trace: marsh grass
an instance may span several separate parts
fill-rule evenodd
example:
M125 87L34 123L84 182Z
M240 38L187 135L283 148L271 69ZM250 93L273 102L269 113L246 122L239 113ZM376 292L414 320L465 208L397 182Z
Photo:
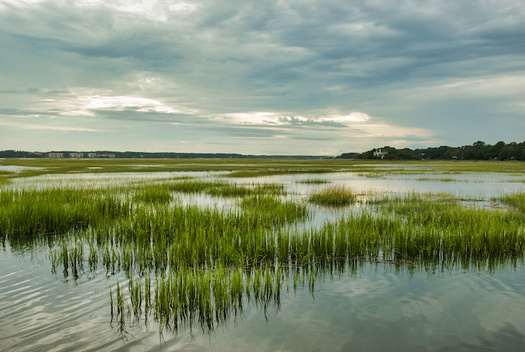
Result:
M417 181L421 181L440 182L460 182L459 180L452 178L433 178L425 177L421 177L416 179ZM460 181L463 182L468 182L466 181Z
M0 186L6 185L11 183L12 182L10 178L4 177L0 177Z
M166 203L170 201L172 197L170 191L164 187L160 187L153 185L148 186L139 188L135 192L132 197L132 202L135 203L141 202L148 203Z
M514 207L519 210L523 213L525 213L525 192L521 192L523 193L517 193L509 195L502 196L494 199L500 201L504 203Z
M252 184L248 186L242 186L234 183L215 181L216 182L194 181L184 181L166 185L170 190L185 193L204 193L215 196L226 197L241 197L253 195L271 194L272 195L282 195L286 194L284 185L271 183L269 184Z
M13 177L30 177L51 174L86 173L148 172L198 172L203 171L242 172L246 171L246 175L240 174L233 177L246 177L270 175L304 173L335 172L354 168L355 162L346 160L316 160L294 159L110 159L106 160L102 159L4 159L0 161L0 165L39 167L41 169L29 170L24 170L18 173ZM365 161L359 164L369 163Z
M118 173L129 172L140 173L163 172L188 172L215 171L228 172L227 177L253 177L292 174L302 174L307 173L314 174L334 172L352 172L369 177L384 177L388 175L419 174L451 174L492 172L522 175L525 170L525 163L519 162L426 161L381 161L326 159L313 160L295 159L106 159L2 159L0 165L24 166L41 168L30 170L23 170L12 175L7 175L6 178L19 178L55 174L90 173Z
M252 214L252 216L256 216L260 219L265 219L278 225L281 225L287 222L294 222L299 220L303 220L309 215L305 205L300 205L294 202L284 202L271 196L265 195L263 196L255 196L243 198L240 203L241 209L245 210L248 214Z
M354 203L357 201L357 197L355 193L351 190L343 186L334 186L332 187L328 187L313 193L310 195L309 200L312 203L320 205L338 207L346 206Z
M128 216L131 211L131 204L127 201L123 200L117 195L85 190L65 189L48 189L44 190L3 190L0 194L0 236L39 235L53 233L64 233L71 230L86 228L91 225L95 225L109 220Z
M7 184L11 182L10 178L11 178L17 174L15 172L0 170L0 186Z
M76 280L84 271L82 262L90 258L89 270L96 270L91 261L99 261L110 275L123 270L129 278L127 296L117 284L116 299L111 292L113 318L122 326L126 314L137 319L151 313L162 328L175 331L182 327L198 327L205 332L212 331L229 319L241 314L245 305L251 303L261 307L265 311L270 307L279 305L282 291L306 287L313 292L323 273L357 267L360 262L386 263L411 270L491 270L504 265L523 263L525 247L524 216L520 211L502 211L463 207L446 194L412 194L388 198L376 203L377 211L349 214L320 228L300 230L282 227L284 223L298 221L307 216L306 207L265 195L246 197L240 200L241 213L155 203L155 207L137 206L128 217L115 219L112 224L107 222L67 235L51 257L56 267L62 266L64 274ZM522 194L515 197L517 204L523 204ZM155 273L154 282L149 277L149 272Z
M500 201L513 207L505 210L464 207L450 195L414 193L378 198L369 202L370 208L344 216L319 227L295 226L309 217L306 205L280 199L285 187L278 184L252 184L240 186L226 182L169 179L153 183L147 181L114 187L51 187L15 190L6 187L0 190L0 236L15 250L24 246L47 244L50 249L49 257L53 271L62 272L65 278L77 280L88 271L93 276L101 266L109 277L123 271L129 281L119 281L110 291L111 314L122 330L128 317L140 318L152 315L163 328L177 331L181 326L198 327L205 331L212 331L229 319L239 315L247 304L254 304L265 311L272 306L279 306L282 293L306 286L312 293L324 275L353 270L364 262L384 263L412 271L483 270L491 271L498 267L523 264L525 249L525 197L522 193L501 197ZM183 206L171 200L173 192L201 192L222 197L237 197L238 210ZM313 195L319 195L321 204L352 204L357 196L348 188L328 187Z
M305 174L318 174L336 172L337 170L326 168L300 168L296 169L284 168L282 169L268 169L246 170L235 171L225 175L228 177L244 178L253 177L271 176L282 175Z
M316 178L312 178L310 179L302 180L300 181L296 181L297 183L302 184L309 184L313 185L324 184L330 183L330 181L325 179Z

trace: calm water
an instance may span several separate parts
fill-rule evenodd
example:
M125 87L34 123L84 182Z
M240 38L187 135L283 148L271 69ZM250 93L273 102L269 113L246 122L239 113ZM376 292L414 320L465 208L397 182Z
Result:
M202 334L197 328L192 332L183 329L176 335L166 332L161 337L154 319L128 322L124 332L119 331L118 325L110 319L109 289L114 288L117 279L125 283L123 274L107 277L104 270L82 275L79 280L65 280L61 272L53 274L48 258L49 250L46 246L14 251L7 244L0 251L0 351L142 351L146 350L181 351L422 351L522 351L525 344L525 270L523 266L503 268L491 273L475 271L429 272L386 264L365 263L356 271L347 269L340 275L326 276L318 282L313 295L307 288L285 293L279 307L271 307L265 315L261 308L248 305L241 316L220 327L212 335ZM364 194L376 192L401 193L413 191L449 192L461 197L489 200L492 196L524 190L524 183L515 182L520 177L497 174L469 175L452 175L455 181L440 182L437 176L404 175L381 178L366 178L351 174L331 174L327 175L300 175L231 180L243 183L279 182L285 184L291 193L288 197L302 200L313 190L327 185L306 185L298 182L310 178L325 179L334 184L345 184ZM53 184L90 180L104 183L123 182L118 176L75 175L71 177L48 177L38 182ZM352 208L335 211L312 206L315 221L337 218ZM185 203L205 205L219 201L212 196L180 196ZM140 174L135 177L175 177L175 175ZM27 187L34 179L17 181L16 187ZM213 179L218 175L206 173L195 176ZM232 206L230 201L220 200L220 206ZM417 180L435 176L437 180Z
M365 264L356 272L347 271L341 275L328 276L316 286L314 298L307 288L285 294L279 308L273 307L266 314L254 306L248 306L242 316L221 327L210 336L195 330L193 336L187 331L180 331L177 336L165 332L162 343L154 321L127 324L126 333L120 333L117 325L110 322L108 289L115 284L116 277L107 278L102 271L76 281L65 282L61 274L52 275L46 259L47 250L39 249L30 254L14 253L8 248L0 253L0 329L2 337L1 351L65 351L69 350L100 351L124 350L241 351L373 351L381 350L426 351L458 350L495 351L522 351L525 341L525 270L521 268L500 270L490 275L482 272L411 273L388 264Z

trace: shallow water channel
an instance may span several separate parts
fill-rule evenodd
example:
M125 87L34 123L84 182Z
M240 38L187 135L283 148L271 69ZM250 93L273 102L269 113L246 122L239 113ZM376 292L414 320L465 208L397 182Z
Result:
M61 272L52 273L49 257L50 249L44 245L13 249L5 242L0 250L0 351L158 351L402 351L522 351L525 344L525 269L522 264L500 267L489 273L483 270L459 268L441 271L381 262L362 262L355 266L346 265L338 270L326 270L318 275L313 290L307 286L283 291L280 303L265 308L247 303L242 313L229 319L212 332L202 332L198 326L180 329L176 334L166 330L161 333L155 321L129 317L123 329L110 317L109 288L114 289L116 281L126 282L125 274L107 275L105 269L83 274L77 280L65 279ZM311 212L310 225L319 225L366 206L366 198L376 193L403 194L409 192L446 192L477 206L498 207L491 197L524 190L523 176L495 174L464 174L447 176L405 175L371 178L348 173L227 179L240 184L267 183L283 183L288 191L286 198L304 202L312 191L333 184L349 186L358 192L364 201L358 205L337 210L316 206L308 206ZM17 181L13 187L75 182L120 182L124 179L175 177L188 174L148 174L51 176ZM208 196L179 194L177 198L185 204L226 207L234 206L230 200ZM200 173L193 175L208 180L221 179L221 174ZM309 179L324 179L329 183L313 185L300 183Z

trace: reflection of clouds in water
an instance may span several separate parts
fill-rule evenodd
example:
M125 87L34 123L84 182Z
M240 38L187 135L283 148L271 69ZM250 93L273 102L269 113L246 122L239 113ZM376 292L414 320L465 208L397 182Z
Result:
M470 280L472 289L471 292L475 294L477 299L473 300L472 309L472 314L479 317L479 322L482 328L493 333L501 329L506 326L512 326L525 335L525 316L522 314L525 309L525 301L523 297L525 291L524 276L517 278L511 282L507 277L498 278L484 275L484 277L475 277Z
M280 309L273 307L268 309L268 322L262 308L247 304L242 316L217 329L211 336L203 335L195 326L194 335L183 329L175 336L166 331L164 350L203 351L346 351L397 350L410 351L433 350L480 350L498 351L502 345L507 350L521 351L525 337L525 299L525 269L517 268L513 274L505 269L490 275L483 273L428 274L424 272L411 274L403 270L396 272L394 266L383 264L365 264L354 273L345 272L340 276L334 274L333 280L329 275L316 284L314 300L307 287L297 290L297 294L284 290ZM69 336L78 340L94 332L100 335L97 347L107 343L108 348L119 348L121 342L117 334L107 326L107 280L102 269L95 279L81 281L79 285L62 284L57 287L68 294L74 290L81 303L97 291L92 304L80 307L94 315L94 321L79 315L67 316L76 326L69 329ZM50 292L56 290L56 282L41 283L47 281L48 268L23 259L23 270L12 270L20 267L20 260L7 252L0 252L0 260L5 284L9 278L18 285L27 278L35 288L49 288ZM148 332L131 324L128 328L131 335L129 345L141 350L155 349L159 342L159 335L151 321ZM34 289L18 293L29 300L56 301L56 296L63 298L65 294L28 296L35 294ZM40 303L29 310L20 311L18 325L32 321L36 309L41 319ZM57 334L55 326L62 328L62 316L46 320L52 335ZM47 257L47 250L42 249L42 253L35 253L35 258ZM6 300L1 300L12 309L18 309ZM7 284L0 287L8 290ZM42 337L33 335L36 340Z
M509 350L521 350L525 341L525 272L523 268L505 269L494 274L453 272L449 274L428 274L424 272L409 273L403 269L398 273L393 265L382 264L365 264L353 274L345 273L332 279L329 275L316 283L315 300L310 294L307 287L294 294L292 290L283 293L280 310L272 306L268 311L270 321L266 321L262 308L247 304L242 316L219 328L212 337L200 335L193 336L187 331L182 331L176 336L166 335L166 350L266 351L291 350L319 351L326 350L358 351L363 350L432 350L483 349L496 351L500 345ZM87 296L79 296L83 303L92 292L97 292L95 308L83 306L96 316L95 321L81 322L82 332L71 330L69 336L78 341L86 331L97 332L113 348L120 342L117 335L107 327L107 299L105 274L100 273L95 280L80 283L77 288L72 285L58 287L85 291ZM187 175L205 178L211 173L128 173L121 174L51 175L40 178L47 185L82 183L90 188L96 182L119 185L122 180L143 182ZM434 181L426 183L417 181L374 179L364 180L352 174L331 174L327 175L301 175L266 177L267 182L281 182L298 194L327 186L297 184L297 180L316 178L331 180L332 184L347 182L350 186L363 182L388 188L392 182L417 182L430 185L440 184ZM237 203L234 198L219 198L203 194L176 194L182 203L204 206L230 207ZM145 350L159 343L157 331L144 332L137 328L130 346ZM462 187L482 187L492 189L509 186L502 177L493 182L457 183ZM2 275L20 275L10 268L18 268L3 251L0 255L1 266L8 271ZM40 267L34 274L30 268L19 273L31 276L31 282L35 283L48 278L43 272L49 269ZM29 185L34 179L17 179L14 186ZM46 324L61 327L62 316L52 321L48 318ZM76 322L85 320L85 316L75 317L68 316L68 320ZM264 183L259 179L239 179L246 183ZM25 310L23 318L31 320L35 313ZM40 300L53 299L53 295L36 297ZM35 258L47 256L47 250L42 254L35 254ZM332 213L319 207L317 211ZM55 282L48 286L55 290Z
M185 193L175 192L175 203L184 206L196 206L202 208L208 208L229 211L227 210L232 210L234 213L241 210L238 206L238 201L235 197L225 198L221 197L213 196L203 193Z
M516 192L523 191L523 184L516 182L516 176L498 173L466 173L450 175L446 174L430 175L425 173L404 175L387 175L380 177L366 177L354 172L342 172L340 173L312 174L280 175L249 178L250 183L283 183L293 195L299 198L304 197L314 191L335 185L341 185L346 186L361 194L401 193L412 192L444 192L459 196L478 198L489 197ZM323 179L329 183L316 185L300 183L309 179ZM248 179L234 178L235 182L244 183ZM453 181L440 181L443 179L453 179Z
M523 191L523 182L516 182L516 176L503 174L489 173L483 173L444 175L429 175L425 174L403 175L390 175L379 178L373 178L361 176L357 173L347 172L339 173L279 175L244 178L229 178L225 181L241 185L250 186L254 184L279 183L284 185L288 193L284 198L300 202L307 202L309 196L312 192L333 186L345 186L357 192L362 199L366 199L367 196L381 194L416 192L441 192L450 193L457 196L480 199L516 192ZM212 172L138 172L79 174L69 175L65 174L55 175L46 175L38 177L38 182L60 183L64 185L91 181L90 187L96 184L100 186L124 181L135 182L168 179L189 176L197 180L214 181L225 180L221 177L229 173L224 171ZM337 218L350 210L355 210L355 205L337 210L320 207L313 207L316 212L324 212L329 219L334 214ZM35 178L16 180L16 187L29 186L34 186ZM319 179L326 180L327 184L306 184L301 182L310 179ZM439 181L445 177L454 179L454 181ZM136 165L137 169L152 166Z
M329 284L331 292L335 295L348 298L353 298L360 295L366 295L367 298L373 299L384 295L391 285L391 279L384 276L360 277L356 278L347 276L343 278L335 280Z
M512 278L506 273L497 273L493 276L482 274L460 273L430 276L425 273L408 274L395 272L388 266L368 265L354 276L346 274L331 281L328 277L318 286L313 300L307 289L298 292L297 296L290 294L284 299L279 312L271 314L271 320L268 325L261 316L253 315L226 336L218 336L220 350L244 348L261 351L290 350L339 350L343 351L392 350L418 351L423 350L438 350L468 348L477 349L488 346L487 350L499 350L495 347L503 344L517 351L524 341L525 323L521 313L525 310L523 302L524 280L520 277ZM228 340L236 340L231 344Z

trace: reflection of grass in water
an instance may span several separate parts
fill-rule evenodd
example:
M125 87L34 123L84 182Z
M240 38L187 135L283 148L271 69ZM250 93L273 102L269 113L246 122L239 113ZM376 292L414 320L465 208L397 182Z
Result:
M305 205L282 201L271 196L274 190L253 191L258 186L244 187L254 192L240 191L223 183L177 181L155 184L103 189L56 189L0 192L0 236L16 250L40 243L49 244L52 269L62 268L65 277L76 279L87 271L94 272L101 266L110 274L124 271L129 279L127 292L124 285L118 285L111 295L113 314L122 327L128 312L132 316L153 315L162 327L173 330L194 324L206 331L212 330L230 317L240 313L245 305L252 302L266 309L272 305L278 305L283 289L304 284L312 289L323 273L364 261L377 261L412 270L493 270L497 267L523 262L525 247L525 197L521 194L502 197L502 201L517 208L505 211L462 207L445 194L429 195L415 193L376 200L372 210L347 215L337 221L327 223L320 228L283 227L306 219L307 213ZM179 187L187 187L188 191L216 192L225 196L232 194L244 196L239 202L241 211L233 211L183 206L168 203L166 196ZM57 233L56 237L42 234Z
M310 195L309 200L312 203L328 206L345 206L356 202L357 197L353 191L343 186L336 186L332 187L329 187L316 192Z

